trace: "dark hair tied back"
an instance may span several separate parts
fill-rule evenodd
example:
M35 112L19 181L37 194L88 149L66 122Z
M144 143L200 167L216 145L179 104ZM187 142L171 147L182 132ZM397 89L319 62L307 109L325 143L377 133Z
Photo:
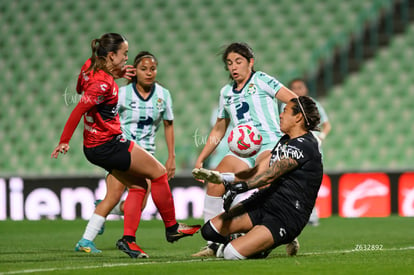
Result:
M140 61L145 58L150 58L154 59L155 62L158 67L158 62L157 58L153 54L148 51L140 51L136 56L134 59L133 67L136 68ZM133 83L137 83L137 75L133 76L130 81L129 79L127 83L128 84Z
M93 70L95 72L99 70L103 70L106 71L105 63L105 59L109 52L117 52L120 48L122 43L127 41L125 37L119 34L115 33L107 33L98 38L91 40L91 48L92 52L91 59L91 65L89 71Z
M107 56L108 52L101 44L100 39L97 39L96 41L97 45L96 50L96 55L99 57L103 57Z
M304 118L304 122L305 128L309 131L318 131L320 130L318 126L320 123L320 115L317 106L315 102L311 97L307 96L299 96L298 98L294 98L290 100L295 103L294 104L293 109L293 114L295 115L301 112Z
M249 61L252 57L254 60L254 53L252 49L247 43L239 42L235 42L230 44L229 44L224 51L222 55L222 61L224 62L225 66L227 65L227 61L228 55L232 52L238 53Z

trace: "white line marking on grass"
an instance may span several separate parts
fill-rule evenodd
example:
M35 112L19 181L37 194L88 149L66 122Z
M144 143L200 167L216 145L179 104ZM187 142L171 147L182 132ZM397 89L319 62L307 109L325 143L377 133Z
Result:
M354 250L356 249L348 250L344 250L328 251L310 252L300 253L297 255L319 255L338 254L356 253L363 252L372 252L379 251L377 252L384 251L391 251L410 250L414 250L414 246L409 246L411 247L395 248L385 248L374 250L376 249L368 250Z
M159 261L148 261L125 263L118 263L110 264L104 263L100 265L83 266L77 267L53 268L47 268L19 270L7 272L0 272L0 275L7 275L27 273L43 272L60 271L81 270L103 268L108 268L126 266L137 266L141 265L162 264L168 264L187 263L209 261L220 261L224 259L220 258L201 258L203 259L198 259L175 261L169 261L165 262ZM384 248L380 250L339 250L327 251L309 252L299 253L298 256L305 255L303 256L320 255L337 254L358 253L362 252L385 251L395 251L414 250L414 246L408 246L410 247L394 248Z
M0 275L6 275L26 273L44 272L59 271L82 270L86 269L107 268L127 266L137 266L141 265L160 264L165 264L188 263L194 262L213 261L219 261L224 259L212 258L204 258L202 259L185 260L177 261L168 261L164 262L148 261L137 262L125 263L116 263L112 264L104 263L99 265L83 266L75 267L53 268L43 268L35 269L19 270L7 272L0 272Z

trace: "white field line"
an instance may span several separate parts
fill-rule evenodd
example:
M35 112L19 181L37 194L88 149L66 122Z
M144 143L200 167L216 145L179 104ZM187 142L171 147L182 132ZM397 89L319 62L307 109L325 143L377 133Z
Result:
M11 271L9 272L0 272L0 275L22 274L29 273L35 273L59 271L82 270L104 268L109 268L125 266L138 266L142 265L163 264L191 263L192 262L215 261L219 261L224 259L212 258L202 258L198 259L187 260L177 261L169 261L165 262L149 261L144 260L144 261L137 262L123 263L105 264L85 266L76 267L54 268L27 269ZM396 248L384 248L380 250L337 250L329 251L311 252L299 253L298 256L302 255L306 256L317 255L342 254L353 253L357 253L379 251L395 251L414 250L414 246L408 246L410 247Z

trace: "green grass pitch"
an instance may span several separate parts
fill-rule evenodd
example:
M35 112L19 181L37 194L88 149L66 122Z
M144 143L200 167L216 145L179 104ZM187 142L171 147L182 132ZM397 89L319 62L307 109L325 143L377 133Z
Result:
M115 243L122 235L122 221L107 221L105 234L96 238L96 246L104 252L96 255L89 255L85 253L74 252L74 246L82 234L87 222L83 220L69 221L56 220L28 221L0 221L0 274L155 274L304 274L413 274L414 266L414 219L393 216L386 218L345 218L335 217L323 219L318 227L306 227L299 237L301 248L297 256L291 258L286 255L284 246L276 248L267 259L239 261L227 261L215 258L200 259L191 257L191 254L199 250L205 243L200 234L180 240L173 244L166 243L162 221L142 221L137 234L137 242L150 257L149 259L130 259L127 255L116 249ZM201 220L186 220L187 223L201 223Z

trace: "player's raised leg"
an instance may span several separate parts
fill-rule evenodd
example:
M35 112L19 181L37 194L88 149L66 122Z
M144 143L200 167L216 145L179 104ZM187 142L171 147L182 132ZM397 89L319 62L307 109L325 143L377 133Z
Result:
M133 180L137 177L143 177L151 180L151 194L154 202L163 220L166 230L167 241L173 242L183 237L190 236L197 232L200 229L201 225L189 226L176 222L174 203L168 181L167 173L165 167L149 153L140 147L134 144L131 153L131 162L130 169L125 172L117 170L113 171L113 174L124 183L128 185L132 185L136 182Z
M244 162L232 155L226 155L223 159L219 164L214 172L210 176L209 174L209 179L214 181L216 183L208 182L207 185L207 190L205 195L204 204L203 215L205 224L209 220L213 218L218 215L224 211L223 206L223 202L222 196L225 192L224 185L220 184L216 184L221 180L214 180L215 177L221 177L220 172L237 172L248 168L249 166ZM200 251L191 255L194 257L211 257L215 256L219 245L216 242L208 241L206 246L202 247ZM205 169L203 171L211 171Z

